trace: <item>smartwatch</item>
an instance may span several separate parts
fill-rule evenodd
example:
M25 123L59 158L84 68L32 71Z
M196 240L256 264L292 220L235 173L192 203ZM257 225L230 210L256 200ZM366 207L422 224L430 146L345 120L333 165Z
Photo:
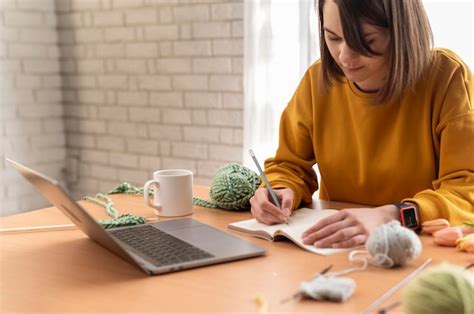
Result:
M394 205L399 209L400 213L400 217L401 225L414 231L417 232L421 229L420 221L416 204L407 202L402 202Z

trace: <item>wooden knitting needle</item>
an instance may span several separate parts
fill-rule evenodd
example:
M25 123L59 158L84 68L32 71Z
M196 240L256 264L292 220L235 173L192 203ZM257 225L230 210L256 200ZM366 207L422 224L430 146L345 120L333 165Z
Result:
M385 314L389 312L389 310L393 310L392 309L397 307L403 303L401 301L397 301L393 303L388 305L383 308L379 309L378 314ZM470 268L474 266L474 263L472 263L468 265L464 268L464 270L468 270Z
M77 226L73 224L62 224L58 225L50 225L42 226L28 227L24 227L8 228L0 229L0 234L8 234L23 233L38 232L57 231L72 230L77 229ZM147 223L149 222L153 222L159 220L158 218L147 218Z
M24 233L33 232L57 231L77 229L75 228L78 228L73 224L63 224L61 225L52 225L42 226L30 227L26 227L8 228L0 229L0 234Z
M428 258L424 263L419 266L411 273L386 292L379 298L376 300L365 309L362 313L364 314L368 314L372 312L379 306L387 299L403 286L409 282L411 280L421 271L429 264L432 262L432 258Z

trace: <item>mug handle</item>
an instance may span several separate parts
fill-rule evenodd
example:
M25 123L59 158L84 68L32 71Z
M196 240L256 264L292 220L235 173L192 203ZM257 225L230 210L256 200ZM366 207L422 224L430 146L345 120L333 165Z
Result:
M155 194L154 192L154 197L157 198L158 193L156 193L160 186L159 182L154 180L150 180L146 182L144 186L144 194L143 192L145 204L151 207L155 208L159 210L161 209L161 205L155 205L150 202L149 193L149 189L152 185L156 187Z

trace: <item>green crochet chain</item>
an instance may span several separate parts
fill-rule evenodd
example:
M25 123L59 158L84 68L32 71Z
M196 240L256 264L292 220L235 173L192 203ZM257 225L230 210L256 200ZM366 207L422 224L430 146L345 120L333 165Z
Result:
M193 204L196 205L209 208L216 208L234 211L250 210L250 205L249 201L261 183L259 176L253 171L240 164L232 163L224 166L218 169L212 181L209 194L212 201L209 201L195 197L193 199ZM144 191L143 188L139 188L127 182L123 182L106 194L98 193L93 197L87 196L83 198L104 208L111 219L103 220L98 222L106 229L143 224L146 222L146 218L129 213L125 214L119 214L112 201L107 195L114 194L120 194L143 195ZM153 195L153 191L149 191L149 195Z
M87 196L83 198L104 208L105 208L106 212L111 218L106 220L99 221L99 223L103 228L108 229L119 227L137 225L146 223L146 217L140 216L135 215L130 213L125 214L121 214L114 208L112 200L103 193L99 193L92 197ZM120 194L118 193L137 195L143 195L143 188L139 188L127 182L123 182L113 189L106 194ZM150 190L150 195L154 194Z

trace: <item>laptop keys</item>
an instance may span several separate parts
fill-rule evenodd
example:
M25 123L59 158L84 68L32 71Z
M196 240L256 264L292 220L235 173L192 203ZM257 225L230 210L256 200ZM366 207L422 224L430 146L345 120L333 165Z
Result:
M140 253L146 257L156 266L163 266L199 260L213 257L215 256L199 248L181 240L161 230L149 225L144 225L139 227L112 230L108 231L115 237Z

